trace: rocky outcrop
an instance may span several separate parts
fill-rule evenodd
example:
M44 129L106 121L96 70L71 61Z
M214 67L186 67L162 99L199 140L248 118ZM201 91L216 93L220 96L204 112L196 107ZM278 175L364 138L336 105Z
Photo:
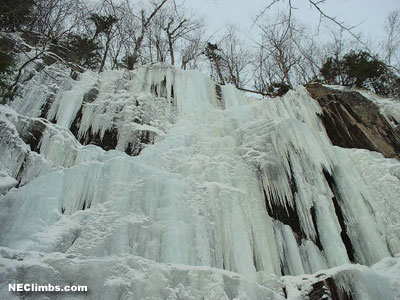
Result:
M313 98L317 100L322 109L322 113L320 117L325 127L327 134L334 145L346 148L360 148L380 152L386 157L400 157L400 134L399 127L395 128L390 124L388 120L380 111L377 105L357 92L353 91L344 91L332 89L318 84L311 84L305 87Z
M351 292L349 293L345 291L345 290L338 287L333 278L327 278L327 279L319 281L313 284L312 285L312 289L310 293L308 294L309 300L331 299L332 300L353 300L353 297Z

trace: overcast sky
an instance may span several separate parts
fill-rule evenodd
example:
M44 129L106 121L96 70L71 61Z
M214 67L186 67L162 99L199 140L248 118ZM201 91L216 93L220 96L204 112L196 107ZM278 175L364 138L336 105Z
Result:
M400 0L327 0L325 4L321 4L322 9L331 16L335 16L340 20L351 26L360 24L355 31L362 31L367 39L379 39L383 34L385 19L391 11L400 9ZM237 24L246 32L250 30L255 17L271 0L185 0L186 6L204 17L207 25L215 31L222 28L226 25ZM317 26L319 22L319 15L315 9L311 8L307 0L292 0L293 5L297 8L294 12L296 18L310 26ZM285 9L285 7L275 5L268 12L273 15L280 9Z

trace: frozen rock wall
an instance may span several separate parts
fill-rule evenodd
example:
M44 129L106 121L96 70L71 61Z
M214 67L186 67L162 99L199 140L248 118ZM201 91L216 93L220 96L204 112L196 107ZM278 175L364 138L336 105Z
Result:
M53 64L36 73L19 89L20 97L0 109L1 156L0 161L0 243L1 247L0 295L11 298L7 288L8 282L36 280L58 284L76 283L88 285L90 293L68 296L79 299L354 299L398 299L400 282L384 274L400 274L396 257L400 254L400 209L397 204L400 197L400 161L395 158L389 159L376 152L350 148L358 145L336 145L322 116L327 113L319 101L313 99L303 86L280 98L268 99L248 98L232 86L219 86L197 71L183 71L164 64L145 65L134 71L107 71L99 74L87 71L72 79L68 69L61 65ZM387 130L394 133L395 125L386 121ZM52 299L64 298L59 294L48 296ZM13 293L15 299L24 295ZM364 97L358 101L373 101ZM367 287L375 292L365 293Z

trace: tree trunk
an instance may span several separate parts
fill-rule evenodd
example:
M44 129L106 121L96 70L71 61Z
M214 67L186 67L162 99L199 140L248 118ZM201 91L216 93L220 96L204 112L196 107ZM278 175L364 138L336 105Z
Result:
M174 55L173 44L172 40L170 36L168 36L169 51L171 59L171 64L174 65L175 65L175 60Z
M217 74L220 80L220 82L223 86L225 83L225 82L223 78L219 63L217 59L214 59L215 66L216 68Z
M99 74L100 73L103 71L106 59L109 49L110 42L110 38L108 35L107 38L106 45L103 57L101 63L99 70Z
M163 0L153 11L147 19L146 18L144 14L144 11L141 12L141 26L142 26L140 35L136 42L135 47L132 54L132 59L128 59L127 64L128 71L129 70L133 70L133 69L136 64L138 60L138 55L145 35L145 31L147 27L152 19L157 13L161 8L168 0Z
M138 39L135 45L135 47L132 54L131 59L128 59L127 64L128 71L129 70L133 70L133 69L137 62L138 58L138 54L141 47L142 41L143 43L144 34L142 34Z

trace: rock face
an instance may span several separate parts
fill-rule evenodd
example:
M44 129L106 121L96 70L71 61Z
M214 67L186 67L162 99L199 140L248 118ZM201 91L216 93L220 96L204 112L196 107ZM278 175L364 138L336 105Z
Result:
M378 106L357 92L353 91L343 91L332 89L317 84L307 85L307 89L313 98L317 100L323 110L320 116L329 137L333 144L341 147L350 148L360 148L380 152L386 157L400 157L400 128L393 128L386 117L382 115Z

